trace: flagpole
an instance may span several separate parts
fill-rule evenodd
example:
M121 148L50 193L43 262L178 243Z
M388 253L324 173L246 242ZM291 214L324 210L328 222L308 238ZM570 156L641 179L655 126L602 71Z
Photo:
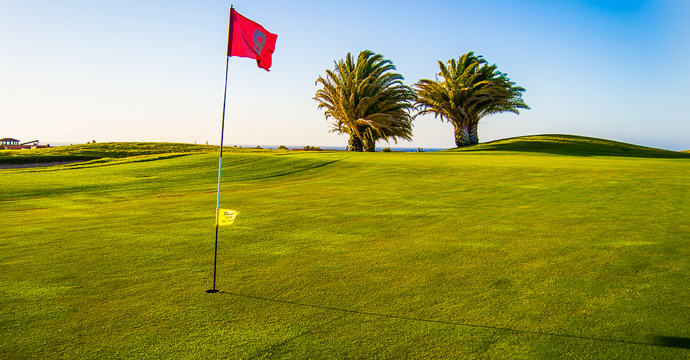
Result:
M220 194L221 178L222 160L224 137L224 129L226 109L228 75L229 63L229 56L226 56L226 64L225 79L223 103L221 133L220 150L218 166L218 176L217 193L216 212L215 235L214 258L213 285L212 289L205 291L208 293L215 293L219 291L216 287L217 261L218 240L219 224L219 220L218 216L220 203ZM229 11L232 16L232 4ZM230 35L228 41L230 40Z

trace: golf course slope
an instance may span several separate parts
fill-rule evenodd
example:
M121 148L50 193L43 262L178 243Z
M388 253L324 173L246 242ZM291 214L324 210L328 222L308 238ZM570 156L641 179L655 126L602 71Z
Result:
M83 144L36 149L16 150L0 150L0 164L16 164L39 163L66 161L86 161L98 159L119 159L140 156L171 155L218 152L219 146L189 144L142 142L128 142L126 143L103 143ZM265 150L224 147L225 151L260 152Z
M635 157L672 158L688 158L690 155L683 152L678 152L647 147L609 140L589 137L570 135L552 134L554 135L537 135L503 139L454 150L470 152L475 151L504 151L534 153L579 156L612 156Z
M93 144L60 156L88 156L90 161L53 167L0 170L0 359L278 359L311 358L446 359L451 358L528 359L690 359L690 160L683 154L594 139L551 135L502 140L460 150L414 153L374 153L229 150L224 152L220 207L240 211L234 224L218 230L217 294L206 293L213 283L218 154L213 147L172 144L129 143ZM48 157L39 150L12 156Z

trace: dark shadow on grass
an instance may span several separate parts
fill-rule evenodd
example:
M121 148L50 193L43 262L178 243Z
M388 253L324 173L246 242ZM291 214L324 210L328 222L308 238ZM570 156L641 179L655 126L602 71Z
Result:
M513 152L536 153L570 156L589 157L597 157L601 156L612 157L657 158L677 159L681 158L690 159L690 154L686 153L647 147L608 140L574 136L545 135L544 140L539 137L516 138L500 140L461 148L451 149L449 153L476 152Z
M657 336L656 341L660 346L676 348L685 349L690 349L690 338L677 337Z
M311 170L319 168L339 162L346 159L339 159L336 160L325 162L311 166L291 171L268 175L243 179L240 181L245 181L260 180L280 177L294 174Z
M536 153L556 155L584 157L615 157L638 158L680 159L689 159L690 155L683 153L669 151L665 152L621 151L606 151L608 150L596 151L562 148L551 148L547 147L541 148L529 148L517 149L513 147L492 146L491 148L465 149L460 150L463 152L469 152L504 151L515 152Z
M543 336L549 336L574 339L590 340L594 341L632 345L637 345L673 348L690 349L690 339L686 338L676 337L656 336L653 342L644 342L576 335L545 332L540 331L524 330L493 326L442 320L426 319L412 317L378 313L348 309L319 305L308 304L284 300L221 291L218 293L232 296L297 306L328 310L354 314L380 317L401 320L441 324L455 326L496 330L510 332Z

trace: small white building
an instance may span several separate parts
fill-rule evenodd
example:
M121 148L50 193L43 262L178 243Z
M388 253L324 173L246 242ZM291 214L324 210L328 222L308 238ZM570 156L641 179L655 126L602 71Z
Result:
M5 145L19 145L19 140L11 138L3 138L1 139L0 140L0 144Z
M20 143L19 140L11 138L2 138L0 141L0 149L9 150L15 150L34 149L50 147L50 145L39 145L39 141L35 140L23 143Z

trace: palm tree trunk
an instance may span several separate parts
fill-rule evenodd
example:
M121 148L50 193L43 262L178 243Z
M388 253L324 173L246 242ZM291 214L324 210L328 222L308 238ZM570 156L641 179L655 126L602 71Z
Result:
M468 133L470 142L472 145L477 144L478 144L478 121L474 122L473 122L468 125Z
M353 134L351 134L348 142L349 150L350 151L358 152L362 152L363 150L363 146L362 142L360 138Z
M367 138L366 138L364 139L363 140L363 150L367 152L375 152L375 141Z
M468 125L454 122L453 121L456 146L461 147L467 146L472 144L470 138L469 130Z

